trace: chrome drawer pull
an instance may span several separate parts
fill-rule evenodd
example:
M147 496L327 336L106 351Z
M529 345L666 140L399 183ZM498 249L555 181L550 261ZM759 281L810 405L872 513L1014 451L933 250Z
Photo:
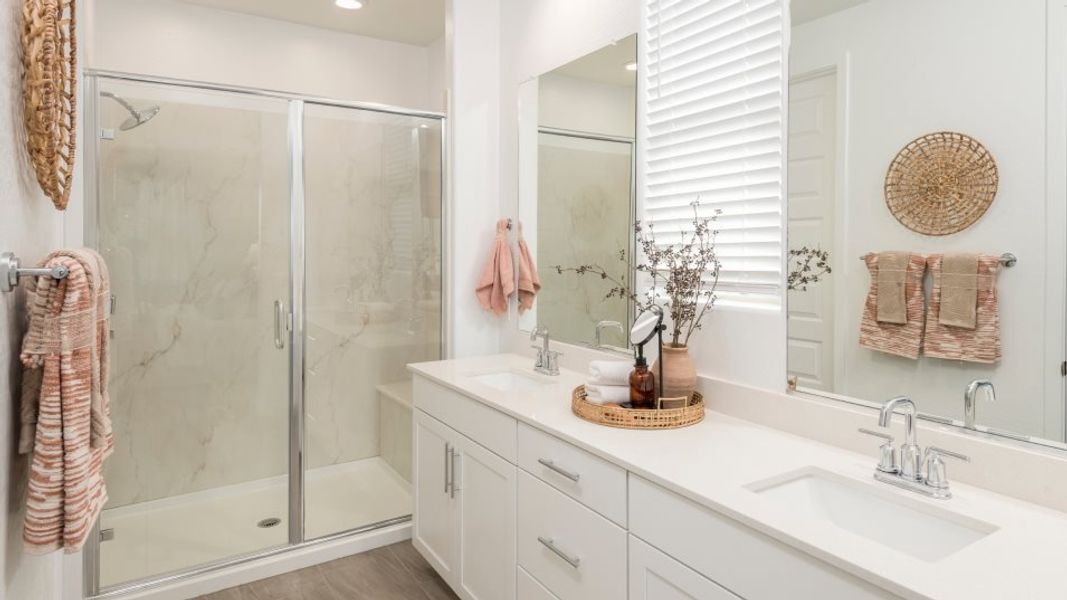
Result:
M576 569L579 568L580 562L580 558L570 556L556 546L553 539L538 536L538 541L555 554L564 560L572 567Z
M580 474L566 470L556 465L553 460L543 458L539 458L538 462L547 468L574 482L578 482L580 478Z
M450 490L451 478L450 465L451 467L451 445L447 442L444 446L444 493L448 494Z

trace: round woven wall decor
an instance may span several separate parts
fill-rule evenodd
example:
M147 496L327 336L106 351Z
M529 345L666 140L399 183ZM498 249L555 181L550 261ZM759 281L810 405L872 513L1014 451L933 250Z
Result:
M65 209L69 199L74 166L76 139L76 63L75 0L23 0L23 25L21 39L22 50L24 117L27 134L27 149L37 179L44 192L59 210Z
M964 134L953 132L936 132L919 137L908 144L896 155L889 167L885 181L885 200L890 211L901 224L914 231L928 235L940 236L958 232L974 224L988 209L995 197L999 181L997 165L991 153L978 141Z

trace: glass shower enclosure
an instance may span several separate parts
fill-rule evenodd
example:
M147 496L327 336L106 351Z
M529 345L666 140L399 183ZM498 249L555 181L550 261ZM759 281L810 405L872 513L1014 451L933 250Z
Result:
M109 380L116 449L104 467L110 499L85 555L89 596L145 587L308 543L401 523L411 514L411 385L405 364L442 356L442 177L443 117L438 114L108 73L92 73L86 79L90 126L98 135L88 153L88 190L86 242L98 248L109 264L113 294L112 351Z

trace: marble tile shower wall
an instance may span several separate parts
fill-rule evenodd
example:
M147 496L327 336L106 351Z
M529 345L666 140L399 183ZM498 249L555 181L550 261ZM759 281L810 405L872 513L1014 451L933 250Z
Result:
M166 102L155 120L101 143L99 241L113 272L116 301L111 389L117 448L106 469L112 508L285 474L288 462L288 351L273 347L273 302L288 297L289 212L287 126L284 103L270 112ZM405 362L436 357L440 324L437 315L439 279L410 276L414 269L382 263L381 255L403 255L397 240L433 241L402 228L438 229L413 210L405 223L382 215L419 204L417 184L391 195L381 182L387 165L395 163L417 183L420 145L408 143L408 155L386 160L382 126L317 128L310 114L307 121L308 245L308 448L312 467L378 455L377 385L404 378ZM439 238L425 260L439 273ZM122 116L108 107L101 118L119 123Z

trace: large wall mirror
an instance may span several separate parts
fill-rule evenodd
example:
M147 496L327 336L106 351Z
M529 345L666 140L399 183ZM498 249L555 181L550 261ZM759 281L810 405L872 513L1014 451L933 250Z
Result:
M627 279L632 268L635 191L635 119L637 36L633 35L585 55L520 85L519 168L520 226L539 269L542 287L533 309L520 316L519 328L528 331L539 325L548 328L554 340L624 351L633 311L627 300L607 297L613 283L597 276L582 275L571 270L584 265L595 265Z
M799 391L877 405L896 395L909 395L928 418L1010 437L1059 446L1066 440L1063 374L1067 212L1067 142L1064 45L1067 29L1047 0L978 3L971 0L792 0L788 122L788 364L790 385ZM975 398L973 412L964 408L969 386Z

